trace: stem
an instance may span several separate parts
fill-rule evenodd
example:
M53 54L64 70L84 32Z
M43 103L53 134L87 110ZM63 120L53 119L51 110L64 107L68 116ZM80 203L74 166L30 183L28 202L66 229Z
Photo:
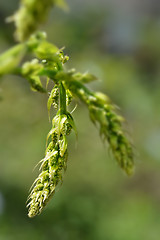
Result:
M62 82L60 82L60 113L61 115L66 113L66 91L64 87Z

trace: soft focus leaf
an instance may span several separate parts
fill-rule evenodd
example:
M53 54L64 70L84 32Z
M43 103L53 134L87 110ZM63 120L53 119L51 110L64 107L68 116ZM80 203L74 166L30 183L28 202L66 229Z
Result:
M66 0L52 0L56 2L54 3L59 7L65 10L68 10L68 3L67 5Z
M45 90L42 86L42 84L39 77L37 76L31 76L33 77L28 77L27 79L31 86L31 88L33 91L37 91L42 93L46 93L46 88Z
M98 80L96 79L98 78L93 75L89 73L83 73L85 74L79 73L75 73L73 76L74 79L82 82L83 83L89 83L93 81Z
M55 54L57 54L59 50L55 45L50 43L46 41L42 41L41 44L39 44L37 48L36 47L34 51L38 58L43 59L50 59L54 58Z
M16 69L26 53L27 49L25 44L20 44L16 46L5 52L0 55L0 76L7 74L13 73Z

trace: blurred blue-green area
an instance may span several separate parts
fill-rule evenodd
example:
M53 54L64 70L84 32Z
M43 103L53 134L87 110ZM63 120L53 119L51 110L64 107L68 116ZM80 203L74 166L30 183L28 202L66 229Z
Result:
M0 81L0 240L46 240L50 239L61 240L159 240L160 231L160 114L160 0L148 0L144 1L132 0L100 0L88 1L68 0L69 12L64 12L57 8L53 9L46 24L41 26L41 30L46 30L49 40L60 47L66 46L65 51L70 57L68 68L74 67L79 71L89 71L101 79L90 86L93 90L105 92L120 108L120 112L127 118L126 130L134 143L136 168L135 175L129 179L118 167L106 145L102 144L97 130L90 121L87 110L83 104L79 104L73 115L75 119L78 131L78 143L73 133L69 139L69 154L68 167L64 177L63 185L59 186L55 195L43 213L34 219L28 219L25 204L30 186L38 174L38 167L33 171L34 167L44 155L46 136L50 128L46 105L47 97L42 94L31 92L25 79L9 76L3 77ZM5 24L5 18L17 9L19 0L0 0L0 52L2 52L15 44L13 37L14 28L12 24Z

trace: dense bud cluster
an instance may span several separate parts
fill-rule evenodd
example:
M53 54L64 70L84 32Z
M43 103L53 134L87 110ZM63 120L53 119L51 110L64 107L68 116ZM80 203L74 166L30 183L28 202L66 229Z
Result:
M73 75L72 79L68 85L68 86L72 92L82 100L87 106L89 110L90 117L92 121L94 124L98 123L99 125L100 130L100 134L104 140L107 140L112 150L113 154L121 168L129 175L133 174L134 167L133 152L131 143L130 143L125 134L122 127L123 118L116 113L114 105L112 104L107 96L101 93L96 93L92 92L85 87L80 81L74 80L74 76Z
M54 193L56 187L61 180L62 182L62 177L63 173L66 168L67 158L68 155L67 150L67 141L66 136L70 134L72 127L68 119L67 115L63 114L63 115L59 114L54 117L52 121L52 128L48 135L51 140L46 150L45 158L41 160L41 172L36 180L35 180L33 188L29 196L28 203L29 211L28 216L33 217L41 213L46 204Z
M15 36L18 41L20 41L20 42L25 40L36 30L40 23L43 23L46 19L48 15L50 8L54 5L64 6L65 4L60 0L21 0L21 4L19 9L12 17L8 18L8 21L14 21L16 28Z

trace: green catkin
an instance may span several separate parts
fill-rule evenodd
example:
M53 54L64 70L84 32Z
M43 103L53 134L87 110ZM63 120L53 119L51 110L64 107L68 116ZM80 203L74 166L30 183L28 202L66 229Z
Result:
M46 150L45 158L41 160L41 172L35 182L32 190L29 196L28 203L29 212L28 215L29 217L33 217L41 213L44 208L55 192L56 187L58 183L62 181L63 172L66 170L67 159L68 155L67 150L67 141L66 137L68 134L68 129L67 124L69 124L68 121L67 115L63 114L63 115L59 114L54 117L52 123L52 128L49 134L49 137L51 137L51 141L48 145L47 149Z
M60 0L21 0L21 4L19 9L13 16L9 18L9 21L14 21L16 28L15 36L16 40L20 41L21 42L27 39L32 33L36 31L39 25L45 21L48 15L49 11L53 5L60 5Z
M125 134L122 127L123 118L116 113L115 108L108 100L109 99L105 95L100 93L100 94L92 92L89 90L80 82L72 79L68 85L68 86L73 94L79 97L87 106L89 110L90 116L91 119L94 124L98 123L100 128L100 135L105 139L103 140L107 140L112 150L114 156L120 166L128 175L132 175L134 170L134 164L132 146Z

